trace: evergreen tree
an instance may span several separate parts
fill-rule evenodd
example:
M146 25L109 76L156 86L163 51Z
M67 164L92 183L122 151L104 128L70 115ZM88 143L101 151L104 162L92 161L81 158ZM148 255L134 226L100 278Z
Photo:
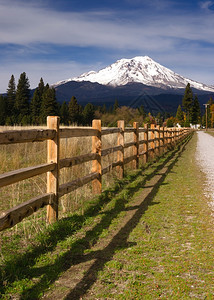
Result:
M76 97L72 96L72 97L68 105L69 115L69 119L71 123L75 123L80 124L81 122L81 107L78 103Z
M187 117L187 120L185 121L189 122L191 118L191 113L193 102L193 95L192 91L190 87L190 84L188 83L185 89L184 95L182 100L182 104L186 113Z
M116 99L114 104L113 107L113 113L115 114L117 109L119 108L119 104L117 99Z
M68 125L69 123L69 115L68 106L65 100L61 106L60 111L60 120L61 124Z
M197 95L196 94L193 102L193 104L191 114L191 123L194 124L198 124L200 123L201 115L200 105L198 99Z
M176 118L179 124L182 126L184 125L184 114L182 110L181 105L179 105L177 109L176 116Z
M101 109L101 112L104 114L106 114L107 110L105 103L104 103Z
M55 90L54 88L50 88L48 84L45 87L42 99L41 115L40 113L42 123L46 123L47 116L53 116L58 115L58 107L56 99Z
M7 95L7 116L11 118L12 118L13 114L14 116L15 111L15 107L16 93L16 88L14 75L11 75L11 76L10 80L8 84Z
M209 100L207 103L211 106L213 103L214 105L214 102L211 96Z
M158 125L162 126L163 122L163 118L160 112L159 111L155 118L157 125Z
M175 120L174 117L171 117L167 119L166 126L169 127L174 127Z
M41 78L39 84L38 85L38 89L37 87L38 91L38 94L41 100L42 103L42 97L45 90L45 86L44 83L43 78Z
M49 87L49 85L48 85L45 87L43 79L41 78L37 88L35 89L31 103L30 107L31 109L31 113L32 123L37 125L41 122L42 116L42 109L43 95L45 92Z
M6 117L6 98L1 95L0 96L0 125L5 125Z
M30 86L29 81L27 77L25 72L23 72L20 76L17 87L15 102L15 106L17 119L17 122L23 124L23 125L27 123L25 122L29 122L29 108L30 92L29 88Z
M210 108L211 120L211 128L213 128L214 126L214 104L212 104L211 106L210 104Z
M40 121L41 102L41 97L40 99L38 88L36 88L34 92L33 97L31 101L31 106L30 104L31 110L31 114L32 124L39 125Z
M108 107L108 111L106 111L110 114L114 113L113 112L113 107L111 105Z
M168 120L167 119L171 117L169 116L171 116L169 112L164 112L164 120Z
M138 110L141 116L142 115L144 119L146 116L146 111L145 113L144 107L142 104L138 109Z
M209 101L206 103L210 105L207 106L207 118L208 128L211 127L211 118L212 120L211 108L210 110L211 107L214 103L214 102L212 98L211 96L209 100ZM206 117L205 118L206 120Z
M92 124L92 120L94 119L95 108L94 107L91 103L88 103L84 108L83 112L83 116L84 124L86 125L90 125Z

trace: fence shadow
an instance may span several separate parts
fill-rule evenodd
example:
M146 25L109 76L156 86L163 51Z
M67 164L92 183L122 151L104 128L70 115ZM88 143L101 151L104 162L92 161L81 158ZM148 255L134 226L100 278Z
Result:
M181 154L185 147L183 147L178 154L167 167L166 171L162 174L153 186L146 186L152 189L145 198L143 198L141 202L138 206L130 207L129 209L137 210L133 215L128 221L119 231L112 239L108 245L101 251L93 252L88 255L84 256L84 258L79 260L78 263L88 260L95 259L95 261L88 270L82 279L70 292L64 299L68 300L79 299L85 295L90 288L97 280L98 272L102 270L107 262L111 260L118 249L132 247L128 241L129 236L139 222L141 218L150 205L157 205L160 203L152 201L153 200L164 180L167 174L171 172L171 170L176 163ZM158 171L154 173L158 173Z

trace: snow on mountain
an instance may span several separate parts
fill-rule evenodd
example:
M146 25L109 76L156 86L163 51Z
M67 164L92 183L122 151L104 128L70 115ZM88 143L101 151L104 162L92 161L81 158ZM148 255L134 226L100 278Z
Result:
M92 71L85 73L78 77L73 78L56 83L54 86L65 83L71 81L75 81L79 82L84 81L96 82L103 85L118 86L126 85L128 83L135 82L164 89L171 88L178 89L186 87L187 83L190 83L190 86L197 89L212 92L214 92L214 87L209 86L186 78L176 73L154 61L150 57L146 56L140 56L130 59L122 59L117 61L111 65L97 72Z

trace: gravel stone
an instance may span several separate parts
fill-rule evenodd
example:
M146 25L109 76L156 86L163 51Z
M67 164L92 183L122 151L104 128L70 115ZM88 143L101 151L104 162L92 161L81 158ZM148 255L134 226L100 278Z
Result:
M206 182L204 187L205 195L211 200L209 204L212 210L212 214L214 217L214 137L202 131L198 131L197 134L198 139L197 140L196 159L201 169L205 174L206 176Z

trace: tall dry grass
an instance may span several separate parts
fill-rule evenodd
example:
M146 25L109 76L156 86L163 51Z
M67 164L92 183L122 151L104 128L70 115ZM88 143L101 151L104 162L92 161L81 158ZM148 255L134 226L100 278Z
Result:
M0 174L10 171L30 166L34 166L47 162L47 141L40 142L5 145L0 145ZM25 180L0 189L0 213L20 204L34 197L46 192L46 174L41 175ZM77 211L84 214L84 203L92 198L91 187L90 183L60 198L59 209L59 219ZM33 233L41 231L46 225L46 207L24 220L13 228L0 233L0 237L3 235L13 236L14 232L24 236L26 241L31 238ZM82 138L64 138L60 140L60 158L65 158L90 153L92 148L92 137L84 137ZM65 183L84 176L91 173L92 162L88 162L83 164L69 168L64 168L60 170L60 184ZM117 134L102 136L102 149L112 147L117 145ZM113 169L111 172L103 176L103 188L110 187L116 175ZM102 168L106 167L117 160L117 153L113 153L102 158ZM0 131L11 130L17 130L41 128L46 127L4 127L0 127ZM133 140L133 134L125 134L125 142L129 142ZM125 156L132 156L132 149L125 149Z
M47 162L47 141L44 142L40 142L5 145L0 145L0 174L10 171L30 166L34 166ZM46 180L47 174L42 175L27 179L0 189L0 213L18 205L34 197L45 193L47 188ZM14 244L13 251L16 254L16 247L14 243L14 236L18 240L19 246L19 250L25 251L26 247L30 243L34 243L34 238L35 234L42 232L47 225L46 220L46 207L39 210L35 213L10 229L0 232L0 254L1 252L1 247L6 243ZM59 219L75 213L84 214L85 205L93 196L91 183L90 183L60 198L59 203ZM60 159L90 153L92 148L92 137L82 137L80 138L66 138L60 139ZM83 164L69 168L64 168L60 170L60 185L82 177L91 173L92 166L92 162L88 162ZM110 134L102 137L102 149L110 148L117 145L117 134ZM112 185L117 176L115 168L102 177L102 187L105 189ZM102 169L117 161L117 151L102 158ZM0 131L11 130L17 130L41 128L46 128L44 127L0 127ZM125 133L125 143L133 142L133 133ZM125 158L131 156L133 150L131 146L130 148L125 149ZM132 167L131 163L125 165L125 170ZM140 133L140 139L144 139L144 133ZM5 260L1 253L0 262ZM143 151L143 145L140 145L140 151Z

